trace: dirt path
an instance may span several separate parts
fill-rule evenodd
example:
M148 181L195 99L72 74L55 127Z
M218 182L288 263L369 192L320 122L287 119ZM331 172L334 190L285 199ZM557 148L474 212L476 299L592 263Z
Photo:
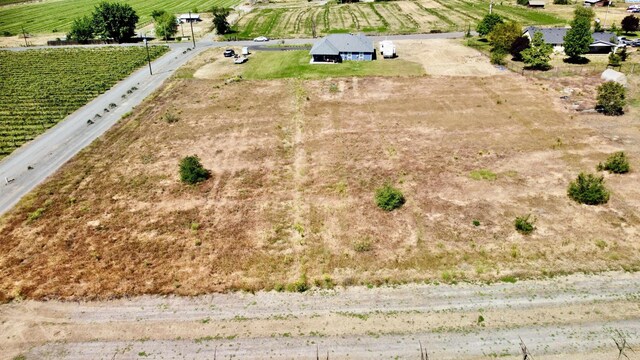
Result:
M77 303L27 301L0 306L1 358L10 359L18 354L25 354L28 359L132 359L146 356L157 359L192 358L211 359L215 355L220 359L304 358L315 359L317 350L324 359L328 353L331 359L352 358L419 358L419 342L428 349L431 359L477 359L502 356L507 359L517 359L519 336L523 339L537 359L614 359L618 354L610 335L617 330L623 331L632 345L637 344L640 333L640 274L610 273L596 276L577 275L550 280L486 285L413 285L377 288L356 287L331 291L318 291L302 294L272 292L221 294L190 298L148 296L125 300ZM630 353L630 359L638 358L638 354Z

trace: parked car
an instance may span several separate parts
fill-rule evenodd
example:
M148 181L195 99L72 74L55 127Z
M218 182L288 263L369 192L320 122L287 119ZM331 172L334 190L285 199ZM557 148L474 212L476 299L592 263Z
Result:
M223 54L225 58L226 57L233 57L235 55L235 51L232 49L226 49Z
M234 60L234 63L237 64L242 64L248 61L248 58L244 56L240 57L239 57Z
M635 40L631 42L631 46L636 47L640 47L640 40Z
M258 42L264 42L269 41L269 38L268 38L264 36L259 36L261 37L257 37L253 39L253 41Z
M618 43L621 44L628 45L632 45L633 41L626 38L626 37L621 36L619 37L618 38Z

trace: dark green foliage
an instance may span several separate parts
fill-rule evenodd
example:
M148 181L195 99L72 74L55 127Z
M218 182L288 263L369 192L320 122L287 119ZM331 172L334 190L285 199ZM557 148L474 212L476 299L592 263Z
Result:
M210 176L210 172L201 165L199 157L195 156L188 156L182 159L180 163L180 177L182 182L189 184L195 184L207 180Z
M529 2L529 0L517 0L517 4L519 5L523 5L527 6Z
M210 10L213 16L213 28L215 28L218 35L223 35L228 33L232 30L227 20L227 17L230 13L230 9L221 7L214 7Z
M581 5L577 5L574 11L574 21L580 18L585 19L589 22L591 22L595 17L595 13L591 7L585 7Z
M527 214L526 216L517 216L514 222L515 229L522 234L527 235L534 231L535 229L534 222L535 224L535 219L530 219L531 215Z
M575 201L582 204L593 205L603 204L608 202L610 195L604 184L604 179L602 176L598 176L591 174L580 173L576 180L571 182L568 189L568 196Z
M567 5L569 4L569 0L554 0L553 3L559 5Z
M94 29L93 20L87 16L74 19L70 32L67 34L67 38L69 39L78 41L80 43L85 43L94 37Z
M166 12L165 10L154 10L151 13L151 17L155 20L153 21L157 20L161 16L167 13Z
M622 47L617 53L620 57L621 62L622 61L626 61L628 57L628 53L626 47Z
M589 47L593 40L590 28L590 21L582 17L578 17L572 23L572 27L568 31L564 38L565 43L564 48L565 53L571 61L575 62L579 60L581 56L589 51Z
M507 54L506 52L501 49L491 50L490 62L493 64L498 65L505 65L506 63L505 58Z
M395 188L388 184L386 184L382 187L377 189L375 195L375 199L377 206L386 211L391 211L400 207L405 203L405 199L401 191Z
M522 35L522 28L520 24L513 21L497 24L489 34L488 39L492 45L492 51L496 51L498 50L505 54L509 52L513 43L516 39Z
M627 15L621 22L621 26L623 31L627 33L638 31L640 24L640 19L636 17L633 15Z
M487 14L481 21L477 26L476 30L481 36L485 36L489 34L493 30L496 25L503 23L503 19L499 15L495 14Z
M310 287L307 280L306 274L303 273L297 281L293 283L287 285L287 286L286 290L290 292L304 292L310 289Z
M130 5L125 3L116 3L100 2L95 8L93 14L93 21L96 34L100 35L107 38L111 38L120 43L131 39L135 34L135 27L139 19L139 17Z
M597 87L597 102L598 106L602 107L603 113L606 115L623 115L623 108L626 104L625 95L626 90L623 85L612 81L608 81Z
M168 40L176 34L178 29L177 26L176 17L169 13L163 11L163 13L154 18L155 26L155 32L157 36L165 40Z
M536 32L530 48L527 49L522 52L523 61L529 68L541 70L546 70L550 68L551 53L553 52L553 48L551 44L545 44L542 33Z
M599 21L594 21L593 32L603 32L604 30L601 25Z
M620 174L629 173L630 169L629 161L624 152L616 152L607 158L604 164L600 162L597 167L597 171L603 171L605 170L613 173Z
M522 56L522 52L530 47L530 41L528 37L524 36L519 36L519 37L515 39L511 46L510 51L510 53L515 61L521 61L523 60Z
M608 58L609 62L609 65L614 66L620 66L621 64L621 58L619 54L611 52Z

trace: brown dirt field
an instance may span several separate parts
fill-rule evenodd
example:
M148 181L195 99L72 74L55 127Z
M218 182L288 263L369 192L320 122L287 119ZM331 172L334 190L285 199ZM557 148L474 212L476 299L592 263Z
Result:
M461 44L459 40L437 39L431 39L427 40L404 40L394 41L400 58L422 64L427 74L432 75L461 76L492 76L505 74L509 72L499 70L488 62L486 56L476 50Z
M590 171L612 151L626 150L637 168L640 155L637 117L579 116L566 110L557 93L541 83L509 73L498 78L474 77L360 78L239 82L225 85L220 80L177 79L123 122L68 163L0 221L0 298L91 298L156 293L196 294L233 289L268 289L297 281L302 274L318 286L417 281L493 280L507 275L526 276L640 267L638 173L605 176L612 195L608 204L596 207L579 205L566 198L567 184L582 170ZM197 154L213 177L198 186L185 186L178 180L178 162L183 156ZM373 192L387 181L403 190L408 202L395 212L383 212L374 205ZM537 230L528 237L514 231L514 217L529 213L537 218ZM473 181L468 174L476 169L489 169L498 175L495 181ZM167 125L161 118L168 110L179 115L179 122ZM38 208L43 211L35 220L27 220ZM335 82L341 91L329 91Z

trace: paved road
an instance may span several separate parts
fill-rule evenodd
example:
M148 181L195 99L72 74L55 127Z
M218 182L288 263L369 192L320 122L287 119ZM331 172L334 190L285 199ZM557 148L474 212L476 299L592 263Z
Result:
M20 148L0 162L0 215L11 209L21 198L51 175L67 161L114 125L124 114L130 111L155 90L179 67L204 49L212 47L239 46L252 46L258 44L252 41L217 42L210 39L203 39L197 43L196 50L182 54L189 47L193 45L189 42L170 44L171 52L153 62L154 75L150 76L146 67L140 69L105 93L84 106L42 135ZM454 33L397 35L372 37L374 41L385 39L439 39L464 37L464 32ZM314 39L284 39L260 44L308 44ZM28 48L9 48L1 50L18 51L33 49L52 48L45 46ZM108 113L102 112L111 103L117 103L118 107ZM139 88L125 99L120 97L133 87ZM103 116L91 125L87 125L87 120L94 119L96 114ZM113 45L85 45L84 47L115 46ZM141 44L128 44L124 46L144 46ZM8 185L4 178L13 179Z
M615 272L595 276L573 275L565 278L486 285L411 285L378 288L354 287L332 291L314 291L306 294L272 292L217 294L195 297L173 297L147 296L121 300L88 302L29 301L0 305L0 348L4 348L7 359L22 353L29 359L136 359L144 353L156 359L225 359L316 359L316 348L324 359L328 353L331 359L419 359L419 340L429 353L431 359L456 360L495 358L520 359L519 336L523 339L536 359L573 360L615 359L618 354L612 338L618 330L624 332L631 346L637 346L640 333L640 274ZM640 355L629 352L630 359L638 359Z
M67 161L114 125L121 117L140 103L163 83L175 70L202 50L201 47L183 54L187 46L173 46L170 52L152 63L154 74L150 76L148 67L143 67L124 80L118 83L108 91L76 111L61 122L34 140L18 149L0 162L0 214L6 212L25 195L52 174ZM106 114L103 110L112 102L118 106ZM139 88L127 96L126 92L134 87ZM13 179L8 185L4 178ZM86 122L90 119L95 122L91 125ZM100 114L101 118L96 118L96 114ZM122 95L126 95L123 100Z

